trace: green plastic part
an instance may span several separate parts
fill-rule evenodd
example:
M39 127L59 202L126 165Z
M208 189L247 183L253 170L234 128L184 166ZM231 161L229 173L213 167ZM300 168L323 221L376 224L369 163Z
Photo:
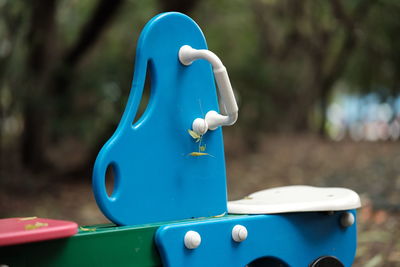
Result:
M0 266L7 265L11 267L28 266L38 266L42 267L49 266L65 267L78 266L137 266L161 266L161 261L153 239L156 230L162 224L150 224L152 225L130 226L119 227L112 225L101 225L85 227L81 227L78 233L74 236L68 238L3 247L0 247Z
M134 226L116 226L113 224L105 224L79 227L79 232L75 235L69 238L59 239L4 247L0 247L0 266L4 265L12 267L68 267L91 266L102 267L135 266L139 267L162 266L161 259L154 241L155 233L160 226L174 223L209 220L223 220L230 217L244 217L248 215L226 215L222 214L221 216L208 217L168 222L164 222Z

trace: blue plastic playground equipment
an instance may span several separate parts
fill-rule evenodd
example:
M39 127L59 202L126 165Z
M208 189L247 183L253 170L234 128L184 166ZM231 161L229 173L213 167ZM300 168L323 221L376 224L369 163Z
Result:
M318 188L306 186L293 186L274 188L257 192L241 200L227 202L226 176L222 127L234 124L238 116L238 110L226 69L217 56L208 50L205 38L199 27L191 18L179 13L172 12L158 15L145 26L138 42L133 83L126 109L116 131L100 151L95 163L93 173L93 189L96 200L103 213L116 225L102 230L82 231L70 238L46 260L35 258L33 266L52 266L82 265L70 258L85 257L85 262L98 266L111 266L106 263L113 262L112 266L153 266L161 264L165 266L340 266L351 266L355 257L356 245L356 208L360 207L360 199L354 191L342 188ZM123 239L124 248L119 246L118 239L111 241L118 248L107 253L106 245L96 252L90 250L91 242L106 242L124 231L132 234L132 243L143 244L129 250L129 239ZM144 241L136 241L135 236L150 228L155 229L150 236L152 255L161 261L146 261L135 259L145 249ZM137 122L133 124L142 96L147 72L151 79L151 91L149 103L144 113ZM27 261L34 258L27 249L40 253L35 243L0 248L0 255L26 252ZM110 166L114 169L116 179L112 195L107 194L105 183L106 171ZM85 242L86 254L72 249L73 245L79 247L80 242ZM42 248L54 244L51 240L42 242Z

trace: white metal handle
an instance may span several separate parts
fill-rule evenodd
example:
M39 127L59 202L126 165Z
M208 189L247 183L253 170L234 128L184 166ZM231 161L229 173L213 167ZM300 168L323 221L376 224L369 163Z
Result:
M179 59L182 64L186 66L190 65L194 61L198 59L204 59L210 62L212 66L220 97L220 101L219 105L222 115L212 110L207 112L204 119L202 118L198 118L193 121L192 128L197 134L201 135L205 134L208 130L214 130L219 126L224 126L233 125L236 121L238 117L238 107L232 88L226 68L218 57L211 51L204 49L195 49L187 45L183 45L179 51Z

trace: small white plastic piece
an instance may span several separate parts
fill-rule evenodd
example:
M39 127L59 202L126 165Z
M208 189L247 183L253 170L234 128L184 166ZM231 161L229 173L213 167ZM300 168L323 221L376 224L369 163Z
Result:
M343 227L348 227L352 226L355 222L355 218L353 214L350 212L346 212L341 215L340 222Z
M247 228L241 225L235 225L232 230L232 239L236 242L241 242L247 239L248 233Z
M211 51L204 49L195 49L187 45L185 45L180 48L178 56L181 63L186 66L190 65L194 61L198 59L204 59L210 62L213 68L213 70L220 97L220 101L219 105L220 109L223 114L220 114L215 111L210 111L206 113L205 120L208 130L214 130L219 126L224 126L233 125L236 121L238 117L238 108L237 104L229 78L226 68L218 57ZM193 131L201 135L205 133L205 132L201 125L193 123Z
M200 246L201 242L201 237L199 233L195 231L189 231L185 234L184 241L185 247L188 249L194 249Z
M197 118L193 121L192 127L193 131L200 135L204 135L207 131L209 128L207 121L205 119Z

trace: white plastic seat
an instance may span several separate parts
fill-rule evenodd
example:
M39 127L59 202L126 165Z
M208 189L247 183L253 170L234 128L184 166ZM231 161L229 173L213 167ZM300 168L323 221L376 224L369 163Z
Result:
M349 189L343 188L323 188L308 186L287 186L283 187L280 187L268 189L256 192L243 199L228 202L228 212L232 214L270 214L283 213L300 212L323 211L335 211L355 209L361 207L361 203L360 198L357 193Z

